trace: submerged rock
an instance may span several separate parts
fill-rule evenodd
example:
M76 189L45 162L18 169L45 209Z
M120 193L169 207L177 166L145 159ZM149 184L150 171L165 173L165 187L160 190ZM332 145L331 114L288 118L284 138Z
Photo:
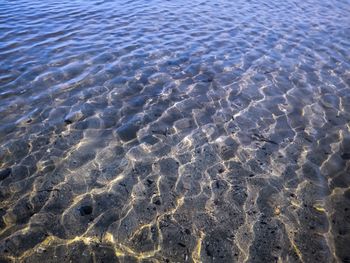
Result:
M82 119L83 115L83 114L80 110L78 111L71 112L65 116L64 121L66 124L70 124L79 120Z

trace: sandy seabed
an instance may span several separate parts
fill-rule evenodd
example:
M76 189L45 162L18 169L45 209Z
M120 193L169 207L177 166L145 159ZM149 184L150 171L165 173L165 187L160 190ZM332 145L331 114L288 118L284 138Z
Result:
M0 262L149 262L284 262L350 262L350 1L285 0L153 1L76 1L0 0Z

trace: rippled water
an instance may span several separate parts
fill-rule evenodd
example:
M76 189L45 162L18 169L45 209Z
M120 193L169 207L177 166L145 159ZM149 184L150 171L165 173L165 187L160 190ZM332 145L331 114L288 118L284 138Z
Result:
M0 0L0 259L4 262L350 262L350 1L334 1L298 0L141 1L76 1Z

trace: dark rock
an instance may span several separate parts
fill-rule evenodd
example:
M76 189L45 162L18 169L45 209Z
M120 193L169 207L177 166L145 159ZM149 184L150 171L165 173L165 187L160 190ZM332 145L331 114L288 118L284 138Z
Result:
M155 203L153 204L157 205L161 205L161 201L159 200L157 200L153 202Z
M72 121L68 119L66 119L64 120L65 124L68 124L66 125L72 124Z
M343 153L342 155L341 153L341 158L344 160L349 160L350 158L350 153Z
M186 245L180 242L177 244L182 247L186 247Z
M91 214L93 210L92 206L88 205L86 206L84 206L80 207L79 212L80 210L80 215L82 216L89 215Z
M0 170L0 181L4 180L5 179L12 173L12 169L10 168L7 168Z
M148 179L146 180L149 187L150 186L152 185L154 181L152 179Z

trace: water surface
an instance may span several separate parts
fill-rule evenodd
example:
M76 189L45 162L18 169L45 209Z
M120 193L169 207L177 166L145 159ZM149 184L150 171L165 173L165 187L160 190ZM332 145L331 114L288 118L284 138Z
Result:
M296 262L350 262L350 1L283 0L151 1L0 0L0 262Z

